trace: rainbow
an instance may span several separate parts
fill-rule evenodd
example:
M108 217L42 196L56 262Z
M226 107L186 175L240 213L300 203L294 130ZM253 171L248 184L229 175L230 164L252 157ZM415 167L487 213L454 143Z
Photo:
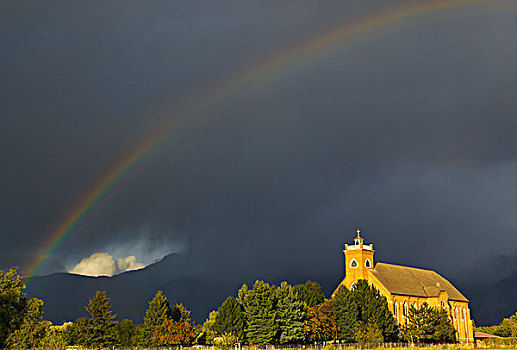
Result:
M365 42L376 39L399 29L402 22L409 19L416 19L418 24L432 22L439 14L443 18L467 16L482 13L517 9L517 2L504 0L429 0L431 1L411 2L399 7L389 9L333 28L289 48L281 53L265 58L254 64L250 63L212 86L213 87L187 100L191 101L180 108L166 109L175 114L174 122L169 122L161 126L158 131L143 140L101 178L96 183L82 200L80 200L53 231L36 258L27 268L25 283L29 284L34 276L40 271L49 257L58 249L77 226L116 185L132 171L143 158L151 154L161 143L190 118L201 113L219 101L235 93L243 86L266 79L273 79L281 73L292 70L336 50L344 50ZM453 8L469 8L461 13L451 13Z

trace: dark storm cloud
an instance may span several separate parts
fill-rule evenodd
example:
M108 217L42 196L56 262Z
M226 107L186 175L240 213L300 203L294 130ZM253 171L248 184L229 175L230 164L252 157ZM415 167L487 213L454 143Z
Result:
M276 271L279 275L334 279L341 277L341 244L352 239L356 227L364 228L366 240L375 243L379 260L433 268L450 275L459 272L476 259L507 253L517 243L514 229L517 111L515 68L517 52L508 33L516 32L515 13L498 12L409 27L346 50L337 50L303 66L244 87L188 121L148 157L91 212L55 254L65 264L73 264L97 251L128 247L118 258L139 253L138 260L150 262L169 249L195 255L203 267L247 275ZM166 118L175 119L174 108L163 114L162 105L173 106L194 92L202 90L241 65L276 53L339 22L378 12L385 4L367 7L360 2L344 3L282 2L235 4L231 2L157 2L153 5L90 3L78 4L8 4L2 14L1 92L4 97L1 135L3 199L1 245L4 252L37 250L77 201L85 196L98 178Z

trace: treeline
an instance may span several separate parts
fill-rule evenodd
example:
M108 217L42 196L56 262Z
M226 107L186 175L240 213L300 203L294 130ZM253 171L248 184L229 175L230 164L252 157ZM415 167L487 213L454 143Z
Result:
M397 325L385 298L372 286L363 280L358 281L352 291L341 286L331 299L326 299L318 283L311 281L294 286L282 281L280 286L271 285L263 281L257 281L250 289L245 283L235 297L229 296L217 310L212 311L205 322L197 325L191 320L190 311L181 304L171 305L166 296L159 290L149 304L142 324L136 324L131 320L115 321L116 315L112 314L110 301L105 292L97 292L84 307L91 317L82 317L62 325L54 325L43 319L43 301L36 298L28 299L24 291L25 287L16 272L12 270L6 273L0 270L0 348L48 348L63 349L67 346L74 345L87 347L132 346L152 347L176 345L206 344L229 348L238 343L258 344L297 344L327 341L374 343L388 341L455 342L455 332L451 320L444 311L429 307L425 304L419 309L410 308L410 323L403 326Z
M508 318L504 318L500 324L492 326L484 327L476 327L476 331L479 331L495 335L502 337L510 337L517 338L517 312Z

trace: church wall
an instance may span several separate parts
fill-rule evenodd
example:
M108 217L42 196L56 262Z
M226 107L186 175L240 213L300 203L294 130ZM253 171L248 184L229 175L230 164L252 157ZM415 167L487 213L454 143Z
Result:
M373 258L374 254L373 245L363 245L363 239L358 236L355 240L356 244L349 246L345 244L345 277L340 284L352 290L352 285L360 279L365 279L372 285L379 290L380 294L387 298L388 307L394 316L399 325L405 325L408 321L409 310L412 304L418 309L423 303L438 308L444 305L448 313L457 332L456 336L459 342L469 344L473 344L473 325L470 316L470 311L468 307L468 302L451 300L443 289L437 297L423 297L392 294L373 274L374 262ZM366 267L366 258L371 262L371 268ZM357 267L351 267L352 260L357 261ZM406 312L404 309L404 302L407 306ZM439 282L436 287L440 287Z

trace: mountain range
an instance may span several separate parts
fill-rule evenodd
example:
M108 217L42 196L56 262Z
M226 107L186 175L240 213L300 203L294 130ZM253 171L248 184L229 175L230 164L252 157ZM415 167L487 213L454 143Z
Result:
M329 296L340 281L341 275L333 279L320 280L301 274L287 279L279 273L274 273L258 278L251 278L242 273L225 274L215 272L211 269L201 268L196 262L184 255L175 253L166 256L160 261L139 270L127 272L110 277L90 277L65 273L59 273L33 278L27 290L28 296L43 299L45 303L45 318L55 323L71 321L83 316L88 316L85 310L88 300L94 296L96 291L105 291L111 300L113 313L117 314L117 319L131 319L138 323L142 322L148 303L158 290L162 290L172 305L181 303L191 311L191 317L200 324L207 318L210 311L217 309L228 296L236 296L239 288L245 283L252 285L256 279L262 279L270 283L278 284L285 279L292 284L303 283L308 279L313 279L320 283L327 297ZM514 314L517 309L517 300L515 292L517 288L517 269L508 276L490 285L481 283L479 278L476 283L458 283L458 287L470 300L470 306L476 325L490 325L500 323L502 318Z
M233 274L229 276L202 269L186 256L175 253L166 256L160 261L140 270L131 271L110 277L91 277L65 273L55 273L50 275L33 278L27 289L28 297L37 297L45 301L44 309L45 318L55 323L61 323L67 321L73 321L79 317L88 316L85 310L88 300L94 296L97 291L106 291L107 296L111 299L112 309L118 320L131 319L138 323L142 322L149 302L158 290L162 290L168 298L171 305L182 303L187 309L191 310L192 319L201 324L207 317L210 311L217 309L228 296L235 296L244 283L252 285L256 279L243 280L241 274ZM271 283L278 284L287 278L275 273L258 278ZM325 292L329 293L340 280L328 281L322 285ZM308 278L301 277L295 280L288 280L292 284L305 282Z

